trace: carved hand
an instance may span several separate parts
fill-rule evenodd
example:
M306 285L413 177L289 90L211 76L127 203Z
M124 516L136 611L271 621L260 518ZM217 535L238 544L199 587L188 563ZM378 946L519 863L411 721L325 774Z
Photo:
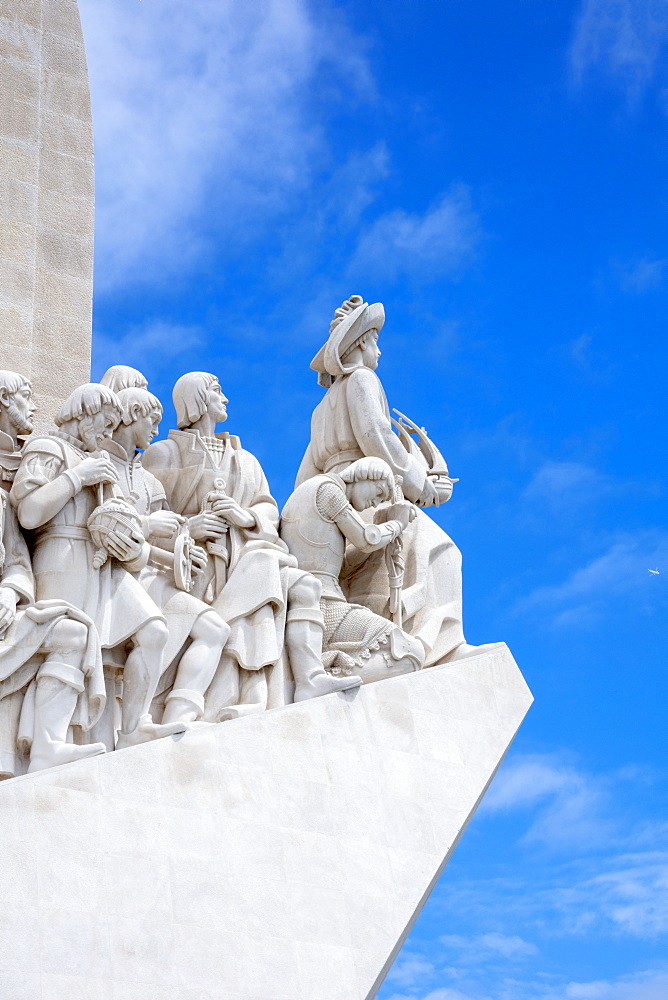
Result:
M417 501L418 507L426 507L434 505L438 503L438 494L434 483L434 479L427 476L424 485L423 490Z
M109 536L106 543L109 553L121 562L127 562L135 559L140 555L143 544L143 540L131 536L113 534Z
M15 619L16 615L16 606L19 596L16 591L9 587L0 587L0 635L4 633L11 625Z
M254 527L256 523L255 518L251 513L240 506L236 501L231 498L220 499L215 501L213 507L215 514L222 518L229 524L248 529Z
M407 528L409 524L415 517L415 509L413 504L407 501L401 501L392 505L390 515L390 519L394 520L399 522L403 531Z
M165 510L161 510L148 515L147 519L150 535L163 538L172 538L178 531L180 527L184 522L185 518L173 511Z
M227 532L228 528L227 524L219 517L215 513L209 512L205 512L193 516L188 519L188 526L191 537L197 540L217 539L223 536Z
M192 567L193 576L201 576L204 572L208 561L208 557L205 549L196 545L191 549Z
M111 461L104 458L95 458L91 457L84 460L73 469L85 487L102 483L116 483L118 480L118 475Z

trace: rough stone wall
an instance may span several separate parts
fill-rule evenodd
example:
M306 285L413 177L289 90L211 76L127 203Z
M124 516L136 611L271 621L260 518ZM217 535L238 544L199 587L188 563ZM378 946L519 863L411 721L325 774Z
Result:
M18 371L33 378L38 420L42 426L50 424L54 413L73 388L90 378L94 203L93 144L88 74L77 0L0 0L0 367Z

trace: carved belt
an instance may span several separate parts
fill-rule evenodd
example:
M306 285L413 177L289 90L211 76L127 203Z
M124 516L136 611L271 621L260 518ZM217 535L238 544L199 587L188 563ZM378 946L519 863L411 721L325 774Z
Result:
M91 541L90 532L86 526L74 525L52 525L37 531L37 542L45 538L64 538Z
M363 457L362 452L358 449L350 449L345 451L341 451L329 457L325 463L323 471L327 473L335 466L340 464L343 462L351 463Z

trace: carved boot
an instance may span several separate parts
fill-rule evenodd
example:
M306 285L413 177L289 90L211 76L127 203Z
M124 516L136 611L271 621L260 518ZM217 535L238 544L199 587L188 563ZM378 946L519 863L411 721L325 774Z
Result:
M150 715L146 714L141 717L137 726L134 730L126 733L119 731L116 746L117 750L123 749L166 737L181 734L188 728L186 723L181 721L164 724L155 724Z
M219 710L216 716L216 721L220 722L233 720L262 712L267 709L268 694L266 669L250 671L240 668L234 660L231 665L238 678L238 689L236 697L236 703L226 705Z
M295 683L294 701L298 702L324 695L359 687L363 681L357 676L335 677L327 673L322 666L322 648L323 626L322 621L315 618L317 613L307 609L290 609L286 626L286 642Z
M68 763L103 753L107 750L103 743L95 743L81 746L67 742L68 729L80 694L84 687L84 676L82 671L65 663L46 661L37 678L34 709L34 730L30 755L29 773L45 768Z
M205 722L197 722L202 718L204 711L204 697L196 691L183 688L178 688L171 691L167 697L162 719L162 724L183 723L187 729L210 724Z

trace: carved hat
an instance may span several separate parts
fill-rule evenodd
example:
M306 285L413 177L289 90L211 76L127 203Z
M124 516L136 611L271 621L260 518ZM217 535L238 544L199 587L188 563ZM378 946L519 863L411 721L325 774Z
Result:
M318 383L327 388L331 385L334 378L351 372L355 366L345 366L345 354L367 333L372 330L380 331L385 321L384 307L381 303L366 304L360 295L353 295L336 309L334 318L330 326L329 338L311 362L310 367L318 373Z

